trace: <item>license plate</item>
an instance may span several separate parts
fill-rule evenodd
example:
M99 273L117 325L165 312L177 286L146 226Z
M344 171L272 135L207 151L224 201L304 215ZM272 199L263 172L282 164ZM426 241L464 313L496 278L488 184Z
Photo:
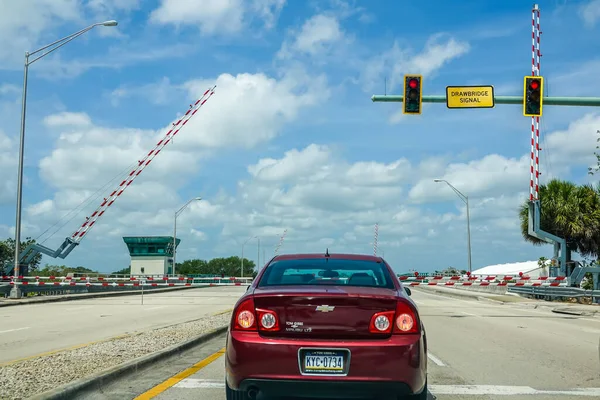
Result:
M309 374L338 375L345 374L347 359L347 351L323 350L304 350L302 358L302 372L305 374Z

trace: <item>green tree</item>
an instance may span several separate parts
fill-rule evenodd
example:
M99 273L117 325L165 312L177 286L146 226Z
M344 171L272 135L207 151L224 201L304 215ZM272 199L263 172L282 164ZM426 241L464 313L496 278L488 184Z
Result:
M220 258L215 258L209 261L198 259L187 260L177 264L176 271L177 274L185 275L202 274L219 275L223 274L227 276L239 276L241 273L241 258L237 256L230 256L232 257ZM244 276L252 276L252 273L255 271L256 267L254 262L245 258L244 259Z
M589 185L583 185L579 186L571 182L554 179L547 184L539 186L539 195L541 207L540 224L541 229L552 234L567 240L568 247L584 256L590 256L598 257L600 240L600 190ZM529 200L526 200L520 208L519 213L521 232L525 240L535 245L541 245L545 242L528 234L528 208Z
M130 273L130 266L127 267L122 269L111 273L114 275L129 275Z
M70 273L79 274L99 274L98 272L88 268L82 266L74 267L69 267L65 265L51 265L47 264L37 272L39 276L65 276Z
M205 274L209 274L208 269L208 262L204 260L198 259L194 259L190 260L187 260L181 263L178 263L175 272L182 275Z
M0 242L0 266L8 265L10 267L14 263L15 241L13 238L9 238L4 241ZM29 264L29 271L33 272L37 271L42 258L42 254L37 254ZM22 251L31 244L36 243L36 240L31 238L32 237L27 237L20 245L20 250Z

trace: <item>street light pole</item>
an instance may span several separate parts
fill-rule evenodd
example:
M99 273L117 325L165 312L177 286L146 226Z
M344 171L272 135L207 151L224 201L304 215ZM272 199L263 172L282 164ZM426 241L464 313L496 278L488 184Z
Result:
M446 183L458 196L466 205L467 232L468 259L468 269L469 273L472 272L471 246L470 218L469 201L468 196L465 195L457 189L451 184L447 180L439 179L434 179L434 182L440 183L441 182Z
M176 252L177 244L176 240L177 230L177 218L189 205L193 201L199 201L203 199L201 197L197 197L191 199L186 203L178 210L174 213L174 221L173 244L173 260L172 275L175 276L176 264Z
M14 269L13 273L15 282L18 280L20 263L19 257L20 251L22 209L22 194L23 178L24 158L26 113L28 76L29 66L49 54L92 29L98 26L116 26L118 23L114 20L96 23L70 35L51 43L32 52L25 52L24 73L20 133L17 185L16 219L15 228L15 240ZM12 288L15 289L15 295L19 297L17 284ZM41 52L42 54L30 60L30 56L34 55Z
M256 238L257 240L258 238L258 253L260 250L260 238L257 236L252 236L246 240L242 245L242 249L241 266L241 273L240 277L243 278L244 276L244 247L248 242L249 241Z

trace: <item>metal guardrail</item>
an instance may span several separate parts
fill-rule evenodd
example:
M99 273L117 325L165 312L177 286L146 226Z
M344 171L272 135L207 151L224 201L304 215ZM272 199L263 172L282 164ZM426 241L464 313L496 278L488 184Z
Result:
M565 297L566 298L574 298L591 297L596 300L600 300L600 290L587 290L579 288L569 287L556 287L548 286L544 287L536 286L531 286L527 287L523 286L516 286L512 287L508 287L508 292L512 293L553 298Z

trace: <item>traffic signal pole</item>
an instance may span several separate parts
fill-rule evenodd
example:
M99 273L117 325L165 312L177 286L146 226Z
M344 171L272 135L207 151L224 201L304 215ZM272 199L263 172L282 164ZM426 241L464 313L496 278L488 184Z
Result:
M600 97L544 97L543 102L544 106L548 105L561 106L572 106L595 107L600 107ZM522 105L524 100L522 96L494 96L495 104L507 104ZM399 95L373 95L371 98L373 102L403 102L405 96ZM446 103L447 101L446 95L423 95L421 99L422 103Z

